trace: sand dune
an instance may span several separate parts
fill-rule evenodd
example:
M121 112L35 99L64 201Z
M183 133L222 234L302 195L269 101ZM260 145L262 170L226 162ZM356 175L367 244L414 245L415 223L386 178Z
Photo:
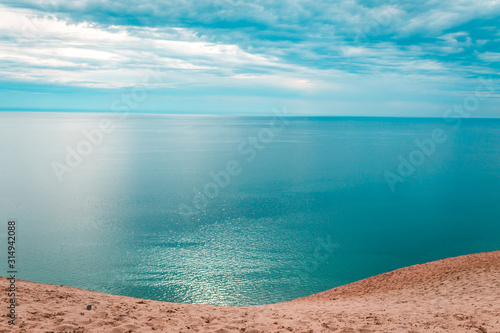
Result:
M19 316L15 330L7 324L6 309L2 310L0 332L213 332L345 332L459 332L500 333L500 251L451 258L404 268L289 302L251 307L223 307L159 302L105 294L68 287L22 281L18 281L19 294L17 312ZM7 303L7 293L3 292L0 298L3 305ZM7 289L7 280L1 277L2 291ZM88 303L92 304L92 310L86 309Z

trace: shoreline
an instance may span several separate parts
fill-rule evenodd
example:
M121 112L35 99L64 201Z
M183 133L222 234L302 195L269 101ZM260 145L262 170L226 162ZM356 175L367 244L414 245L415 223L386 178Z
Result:
M266 305L236 307L195 304L171 303L107 294L70 287L17 280L17 317L15 327L9 324L6 310L1 315L0 332L111 332L115 333L138 332L243 332L248 333L271 332L443 332L500 332L500 250L449 258L402 268L291 301ZM1 302L7 304L8 279L2 276L2 289ZM91 304L91 310L87 310L87 304Z

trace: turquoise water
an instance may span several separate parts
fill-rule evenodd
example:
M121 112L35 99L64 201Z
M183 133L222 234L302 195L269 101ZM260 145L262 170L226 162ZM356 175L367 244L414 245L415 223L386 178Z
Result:
M76 114L53 113L0 113L1 190L0 213L6 230L0 230L4 243L8 218L17 220L17 261L20 279L66 285L116 294L175 302L245 305L272 303L293 299L404 266L462 254L500 249L500 121L465 119L456 129L441 119L349 118L206 117L194 116ZM427 147L427 154L419 152L415 140L429 143L435 130L441 130L441 141ZM398 172L401 158L410 159L417 165L403 177ZM68 147L87 154L79 159L73 156L72 167L67 164ZM389 172L401 179L391 188L386 178ZM84 129L94 135L92 144L83 133ZM0 261L5 262L6 251L0 251Z

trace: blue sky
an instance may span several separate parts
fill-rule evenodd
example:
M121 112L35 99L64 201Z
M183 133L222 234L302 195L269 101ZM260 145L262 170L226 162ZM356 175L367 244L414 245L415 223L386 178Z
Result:
M500 0L413 1L399 0L377 1L348 0L332 1L248 1L226 0L205 1L57 0L0 1L0 110L71 111L117 111L126 107L135 112L194 113L211 114L268 114L275 108L287 107L290 113L304 115L441 116L446 109L472 95L481 78L493 79L494 92L482 98L476 117L497 117L500 98L498 79L500 66Z

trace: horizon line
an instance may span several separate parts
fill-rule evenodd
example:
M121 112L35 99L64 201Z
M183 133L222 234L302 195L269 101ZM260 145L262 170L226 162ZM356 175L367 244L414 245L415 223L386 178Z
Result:
M174 113L164 112L142 111L136 111L120 112L97 110L73 110L71 111L61 110L3 110L0 109L0 113L64 113L68 114L75 113L85 113L100 114L117 115L121 114L148 115L177 116L196 116L219 117L271 117L276 116L276 114L268 113L263 114L247 113L238 114L218 113ZM412 119L416 118L423 119L436 119L443 118L443 116L433 116L425 115L427 116L405 115L333 115L311 114L286 114L285 117L300 118L407 118ZM497 120L500 119L500 115L497 117L486 116L482 117L472 116L463 119L493 119Z

